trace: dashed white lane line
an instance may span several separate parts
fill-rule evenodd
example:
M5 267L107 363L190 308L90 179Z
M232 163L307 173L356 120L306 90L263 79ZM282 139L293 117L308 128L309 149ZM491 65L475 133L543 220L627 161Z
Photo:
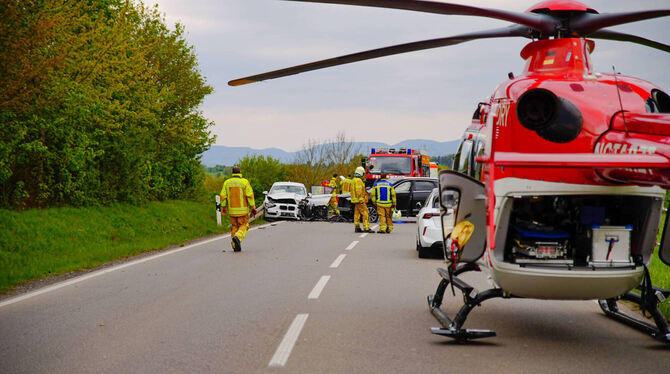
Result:
M359 238L365 238L368 234L369 233L364 233L360 235ZM373 231L377 229L378 225L374 225L376 226L372 226L370 229Z
M308 296L308 299L317 299L331 277L328 275L326 275L321 277Z
M346 254L340 254L334 261L330 266L330 268L336 268L339 266L346 256Z
M286 363L305 324L309 314L298 314L293 321L273 356L268 365L270 367L283 367Z
M354 248L359 242L360 241L353 241L349 246L344 249L346 250L350 250Z
M0 303L0 308L9 305L40 295L44 294L96 277L132 266L144 263L169 255L173 254L199 246L223 239L230 237L230 234L226 234L217 237L182 247L165 251L158 254L147 257L112 267L100 270L62 282L16 297L8 299ZM263 229L277 223L273 223L251 228L250 230Z

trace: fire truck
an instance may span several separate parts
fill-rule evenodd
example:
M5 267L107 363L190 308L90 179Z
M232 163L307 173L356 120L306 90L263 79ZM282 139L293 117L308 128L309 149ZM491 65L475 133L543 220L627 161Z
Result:
M362 162L366 172L366 186L370 187L380 178L381 174L387 174L388 178L399 177L430 177L430 157L423 151L412 149L399 148L399 149L372 148L368 159L363 158Z

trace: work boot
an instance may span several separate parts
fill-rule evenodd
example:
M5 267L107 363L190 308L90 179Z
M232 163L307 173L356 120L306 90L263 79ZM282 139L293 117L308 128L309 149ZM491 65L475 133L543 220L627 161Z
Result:
M363 232L359 226L356 226L355 228L355 232L358 233Z
M391 229L389 228L388 228L385 230L387 231L385 232L390 234L391 233Z
M364 230L363 231L363 232L370 233L371 233L374 231L368 228Z
M238 237L233 237L232 241L233 243L233 248L234 252L240 252L241 250L241 243Z
M381 229L377 231L377 233L381 233L382 234L388 232L385 230L381 230Z

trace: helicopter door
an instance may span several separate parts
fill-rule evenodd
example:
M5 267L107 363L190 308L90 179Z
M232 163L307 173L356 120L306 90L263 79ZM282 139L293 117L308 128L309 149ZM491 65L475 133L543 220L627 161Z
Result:
M670 214L666 214L666 215L663 233L659 250L659 257L666 265L670 266L670 229L667 227L670 223Z
M446 239L455 225L463 221L467 221L474 225L474 231L462 250L461 262L473 262L477 260L484 254L486 241L486 197L484 184L464 174L449 170L444 170L439 173L440 206L443 234L444 248L446 248Z

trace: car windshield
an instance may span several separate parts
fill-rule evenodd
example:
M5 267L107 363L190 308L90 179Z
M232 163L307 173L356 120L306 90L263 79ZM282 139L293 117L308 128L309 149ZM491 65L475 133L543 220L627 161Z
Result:
M300 186L288 185L273 185L270 191L271 194L278 193L293 193L301 195L306 195L306 191L304 187Z
M375 157L370 157L370 173L377 174L383 173L405 175L411 174L411 157L377 156Z

